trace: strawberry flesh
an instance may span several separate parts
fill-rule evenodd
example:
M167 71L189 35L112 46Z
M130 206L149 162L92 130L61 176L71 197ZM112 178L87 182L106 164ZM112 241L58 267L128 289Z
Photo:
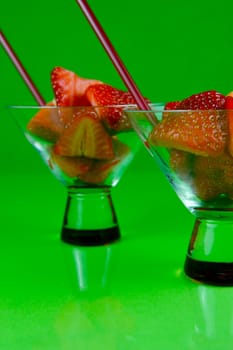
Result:
M123 143L119 140L114 138L113 140L113 144L114 156L112 159L108 160L93 160L93 162L91 168L88 172L81 174L80 174L79 178L83 181L90 184L98 184L98 185L105 181L114 169L129 155L130 151L129 147Z
M55 105L53 101L47 104L48 108L45 107L40 109L33 117L29 122L27 125L27 130L31 133L41 138L50 142L54 142L58 139L62 132L64 128L64 125L61 119L58 115L56 109L52 108L51 107Z
M116 105L117 106L122 105L135 104L135 100L132 95L128 92L123 91L115 88L109 85L105 84L99 85L93 85L89 87L86 91L86 95L87 99L92 106L112 106ZM130 122L126 116L123 112L123 107L111 108L99 108L98 111L100 117L108 128L111 130L119 131L131 128ZM150 101L147 99L148 103Z
M206 156L216 156L222 153L226 145L227 129L227 125L225 115L220 113L219 111L186 111L183 113L173 111L170 115L163 119L163 121L154 127L149 139L151 143L160 146L177 149L190 152L194 154Z
M192 161L194 156L191 153L176 149L172 149L171 151L170 149L170 165L174 172L178 174L180 178L184 179L189 179L189 178L192 174Z
M164 110L174 110L179 109L178 107L180 103L180 101L173 101L171 102L167 102L164 107Z
M200 93L194 94L186 98L181 101L173 101L166 103L164 109L167 110L218 110L225 109L226 97L222 94L214 90L208 90L210 91L205 91Z
M233 157L233 93L231 93L226 96L226 100L225 107L227 111L226 111L228 126L229 132L228 149L231 156Z
M117 140L116 132L132 129L127 117L123 112L123 105L136 104L130 93L117 89L98 80L85 79L80 77L72 71L59 67L55 67L51 73L51 81L53 90L55 97L54 101L48 104L60 108L41 108L37 114L30 120L27 126L29 132L52 144L48 149L50 156L48 160L48 165L52 171L58 172L58 167L62 174L74 179L82 181L86 183L97 184L103 183L106 179L111 185L119 175L120 170L113 173L113 170L126 160L130 150L128 146Z
M51 79L52 85L56 100L57 105L65 107L66 106L86 106L90 104L86 97L85 93L88 87L93 84L97 85L103 83L101 81L93 80L82 78L73 72L65 69L61 67L55 67L52 71L51 75Z
M106 106L135 104L135 100L129 92L123 91L106 84L104 84L100 81L81 78L73 72L60 67L55 67L51 74L52 85L55 96L57 106L63 107L70 106L96 106L100 107ZM123 107L122 108L98 109L99 115L107 128L112 132L116 132L124 130L131 129L131 126L127 117L122 111Z
M187 110L217 110L224 109L225 103L225 96L218 92L214 90L209 90L211 91L207 91L192 95L185 99L180 102L176 107L176 109Z
M233 193L232 187L233 183L233 158L225 151L228 141L229 145L230 154L233 155L233 115L230 110L233 109L233 94L226 97L220 93L214 90L210 90L193 95L179 102L169 102L165 107L166 110L179 110L179 112L166 112L166 116L153 132L151 138L152 142L167 147L175 148L170 151L170 164L172 168L178 175L191 186L193 191L199 199L206 201L212 200L221 195L231 198ZM232 133L232 138L228 135Z
M203 157L197 156L194 161L193 168L193 189L197 196L203 200L210 200L215 198L220 195L224 194L231 198L233 193L233 160L231 156L224 152L221 156L217 157Z
M92 113L88 114L87 112L83 112L83 116L79 114L76 118L75 117L69 127L66 128L61 136L58 140L54 147L54 152L59 155L64 156L68 156L85 157L95 159L109 159L113 158L114 154L113 153L112 138L109 136L101 122L94 117Z
M88 158L82 157L71 157L59 156L53 152L51 153L50 164L49 162L51 169L52 167L53 170L54 166L58 166L66 175L72 178L81 176L83 174L87 173L90 169L93 162L93 160Z

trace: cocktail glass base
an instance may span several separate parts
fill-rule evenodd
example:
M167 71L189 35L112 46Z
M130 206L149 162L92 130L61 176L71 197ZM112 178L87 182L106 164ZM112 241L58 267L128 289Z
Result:
M120 239L121 236L118 222L111 194L111 188L102 187L92 188L69 188L63 223L61 233L61 238L63 242L79 246L93 246L106 245L114 242Z
M233 286L233 252L232 248L233 240L233 222L226 220L208 220L202 219L196 221L194 227L190 241L184 267L185 274L192 279L198 282L212 285Z

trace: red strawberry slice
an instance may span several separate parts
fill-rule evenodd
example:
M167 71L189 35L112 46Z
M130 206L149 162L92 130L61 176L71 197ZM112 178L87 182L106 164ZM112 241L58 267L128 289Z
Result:
M192 95L181 101L176 107L176 109L187 110L215 110L224 109L225 103L225 96L218 92L214 90L210 90Z
M60 138L58 140L54 147L54 152L59 155L64 156L71 156L84 157L96 159L110 159L114 157L112 142L112 138L108 134L104 127L100 121L96 119L96 118L91 111L89 115L85 110L81 116L80 112L79 114L64 131Z
M178 105L179 105L180 101L170 101L172 102L167 102L164 107L164 111L165 110L163 113L162 117L163 119L167 117L167 115L168 117L170 112L166 112L166 111L170 110L168 111L172 110L176 110Z
M180 178L188 180L191 178L192 174L192 167L193 155L187 152L175 149L170 150L170 165L173 170Z
M27 125L27 130L31 133L43 139L51 142L55 142L63 131L64 125L62 121L58 115L57 110L53 108L49 108L56 105L53 101L47 104L48 108L45 107L40 109L29 122Z
M232 196L233 190L232 186L233 184L233 158L229 155L227 153L223 153L220 157L206 157L196 156L193 163L193 187L194 191L199 198L203 200L209 200L215 198L219 195L226 195L230 197Z
M207 201L215 198L224 192L224 184L223 173L221 169L220 169L223 157L223 154L219 157L208 157L196 156L193 163L193 190L197 197L203 200Z
M49 161L49 164L52 170L56 166L58 166L62 172L63 172L68 176L72 178L81 176L83 174L87 173L90 169L93 162L93 160L88 158L82 157L70 157L60 156L52 152L51 157Z
M106 84L102 84L101 86L99 85L93 85L88 88L86 92L86 95L91 105L96 106L117 105L133 104L136 102L135 101L131 94L128 92L123 91Z
M52 71L51 76L52 86L55 94L56 102L58 106L85 106L90 104L85 95L85 92L88 87L93 84L102 84L102 82L95 80L86 79L80 77L73 72L65 69L61 67L55 67Z
M232 199L233 171L233 162L232 157L225 152L229 129L232 129L232 140L229 141L229 149L233 156L233 115L230 110L233 109L233 95L226 97L215 91L208 91L190 96L179 103L173 102L167 104L166 109L171 109L180 110L180 112L164 112L166 118L156 127L151 136L151 141L161 146L178 148L171 150L170 160L172 169L193 188L193 192L201 199L206 201L214 199L221 195L225 195ZM181 113L183 109L191 111ZM187 163L188 159L192 161ZM226 114L225 108L228 109ZM183 151L192 152L187 153Z
M229 135L228 148L231 155L232 157L233 155L233 91L226 96L225 108L227 109L227 119L228 123Z
M226 97L225 105L225 109L232 109L233 111L233 92L230 92Z
M97 84L99 85L91 85L86 91L86 97L89 102L92 106L103 106L122 105L135 104L135 101L132 95L128 92L117 89L111 86L106 84L101 84L103 85ZM101 118L105 123L108 128L112 130L119 131L131 128L131 126L127 117L123 112L123 108L119 107L117 108L99 108L98 111ZM148 103L150 101L147 99Z
M208 201L212 200L216 198L221 194L222 194L222 184L213 179L206 176L200 176L196 178L195 177L193 184L193 191L198 198L204 201Z
M65 128L72 120L75 114L77 114L76 109L72 107L67 108L67 107L56 109L58 108L50 108L53 106L55 107L55 100L47 104L48 108L44 107L41 108L28 123L27 128L31 133L45 140L52 142L56 142L62 133Z
M217 156L223 152L226 144L227 132L227 123L225 113L220 111L206 111L193 111L175 112L171 113L158 124L154 128L148 140L154 145L177 149L190 152L194 154L206 156Z
M80 174L79 178L83 181L87 183L94 184L100 184L107 180L110 176L111 178L112 173L121 162L121 174L122 172L122 162L126 159L130 152L130 151L129 147L117 139L113 139L113 143L114 155L113 159L109 160L94 160L92 164L91 168L88 172L81 174ZM117 177L117 174L112 175ZM112 179L110 179L110 184L112 181Z
M180 102L181 101L170 101L172 102L167 102L164 107L164 110L174 110L178 109L177 107L179 106Z

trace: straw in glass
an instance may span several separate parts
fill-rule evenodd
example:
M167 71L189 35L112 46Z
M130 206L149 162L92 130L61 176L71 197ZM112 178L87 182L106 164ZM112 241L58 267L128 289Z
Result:
M37 88L27 72L23 66L15 52L4 34L2 30L0 30L0 42L5 50L9 57L21 76L24 81L28 87L31 93L39 105L45 105L45 101Z
M84 14L95 33L104 48L119 74L123 81L125 85L134 98L136 103L141 110L151 110L138 88L135 82L132 77L129 73L125 65L116 51L106 34L103 28L96 17L92 10L88 4L86 0L76 0L83 13ZM155 118L153 116L153 122L155 122Z

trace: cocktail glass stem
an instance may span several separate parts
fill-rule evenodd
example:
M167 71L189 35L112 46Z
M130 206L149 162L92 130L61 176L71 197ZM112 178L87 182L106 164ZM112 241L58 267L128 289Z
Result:
M219 285L233 285L233 248L232 250L233 242L233 221L225 219L224 221L221 217L221 220L211 219L198 219L195 223L188 249L185 264L185 272L188 276L197 281L207 283Z
M111 189L107 187L79 188L68 188L68 195L64 217L61 237L64 242L76 245L90 246L107 244L119 239L120 237L120 231L111 195Z

